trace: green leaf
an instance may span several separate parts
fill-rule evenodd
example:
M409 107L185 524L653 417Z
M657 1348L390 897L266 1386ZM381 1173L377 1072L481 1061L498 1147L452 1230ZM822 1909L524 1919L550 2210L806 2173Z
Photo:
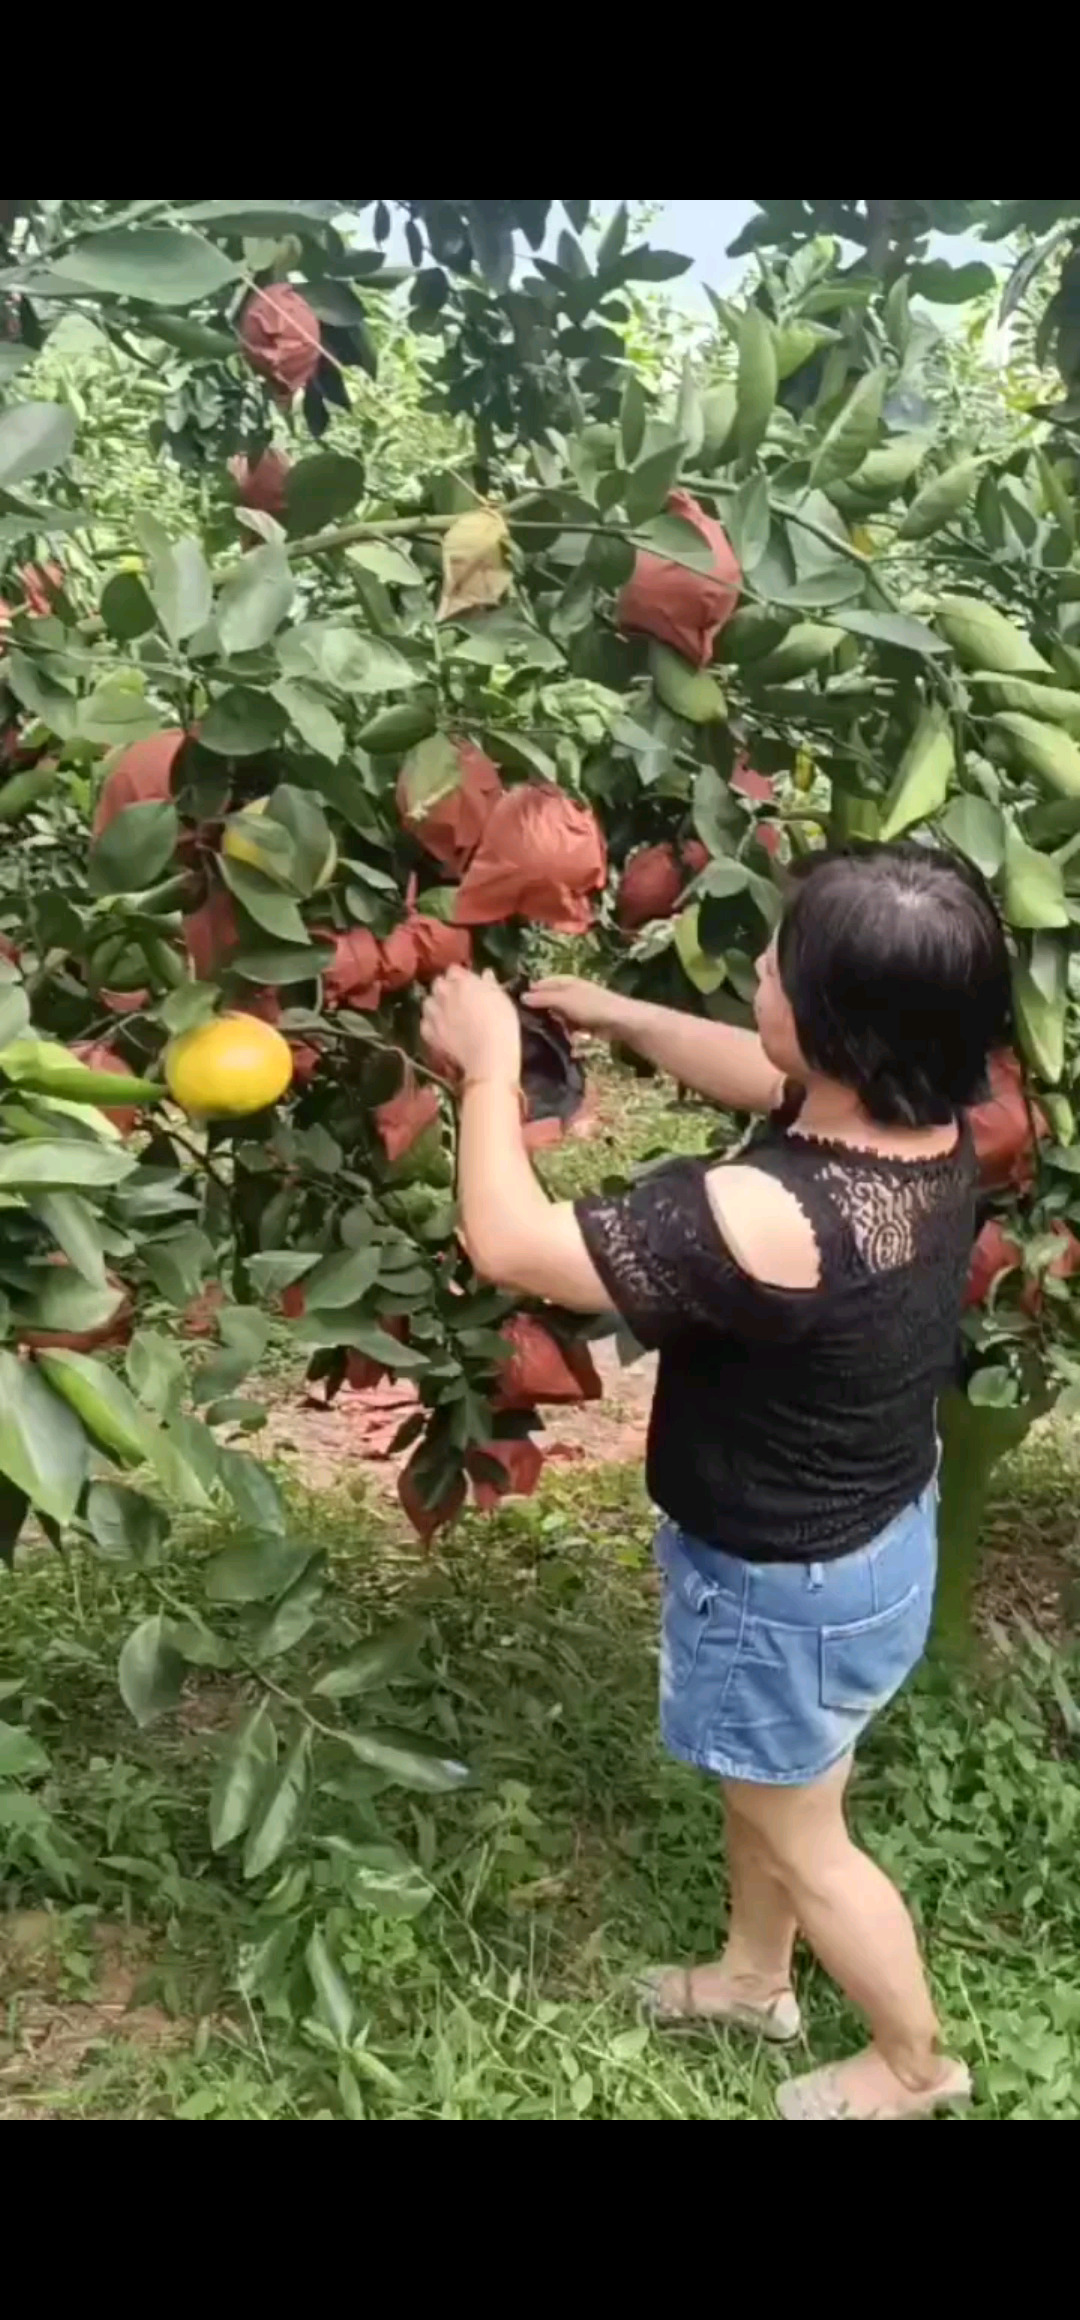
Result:
M250 948L234 956L230 963L232 970L245 980L257 985L268 984L277 987L291 983L314 980L332 960L333 952L326 946L309 945L303 947L280 944L273 947Z
M996 289L997 278L992 267L984 262L974 261L955 267L943 259L933 259L915 266L908 277L912 294L919 294L932 303L943 304L959 304L988 295Z
M98 1221L89 1205L76 1194L56 1192L34 1195L28 1201L28 1206L83 1278L97 1285L105 1284L104 1246Z
M231 1498L240 1522L273 1535L282 1535L286 1529L287 1511L281 1491L272 1474L253 1458L233 1449L221 1447L217 1454L218 1475L220 1482Z
M653 451L640 460L627 477L624 498L628 518L632 526L637 527L664 509L669 494L677 478L684 455L684 445L680 439Z
M72 411L65 405L42 402L18 404L0 415L0 489L6 490L41 472L51 469L69 456L74 444L75 422Z
M0 1473L0 1561L10 1568L13 1563L15 1551L29 1511L30 1503L27 1493L11 1482L5 1474ZM23 1688L19 1680L0 1681L0 1700L10 1697Z
M382 1773L393 1783L425 1793L446 1793L462 1785L470 1776L468 1767L448 1757L413 1733L387 1728L339 1734L340 1740L363 1765Z
M274 698L285 711L291 723L306 746L334 766L339 762L345 751L345 731L314 685L298 680L282 680L272 688Z
M694 571L711 571L713 567L713 552L710 544L695 526L679 515L663 511L635 529L634 544Z
M193 1383L193 1399L200 1405L232 1393L265 1354L272 1328L271 1317L255 1306L223 1307L218 1315L219 1332L222 1339L222 1349L211 1356L197 1371Z
M325 242L329 231L329 214L338 204L299 200L268 200L240 201L203 200L185 206L177 213L184 224L200 227L212 237L216 234L225 237L243 236L261 239L293 236Z
M133 527L150 565L148 593L165 633L176 646L207 625L212 609L212 581L199 543L193 538L182 538L174 544L164 526L151 514L141 510L133 516Z
M312 1932L305 1954L305 1960L317 2001L319 2014L339 2046L345 2047L350 2037L355 2017L353 2001L343 1977L331 1957L322 1932L317 1929Z
M215 1603L245 1604L275 1601L289 1590L309 1567L318 1550L311 1544L295 1542L278 1536L271 1536L221 1550L204 1567L204 1583L208 1599Z
M726 520L732 545L744 570L748 573L759 563L769 543L771 518L768 481L764 475L754 475L744 481L729 504Z
M374 1322L367 1319L363 1310L356 1314L348 1309L335 1308L322 1317L317 1313L309 1314L297 1324L294 1335L300 1345L319 1347L346 1346L358 1351L392 1371L415 1371L425 1368L428 1357L416 1349L402 1344Z
M212 703L200 727L199 743L216 754L229 757L255 756L271 750L278 744L285 730L285 717L279 702L269 694L244 687L234 686L218 696Z
M1002 1366L990 1365L976 1370L968 1382L968 1398L977 1407L1002 1409L1013 1407L1018 1401L1018 1387L1009 1370Z
M286 518L288 533L293 537L314 534L340 522L354 510L364 493L365 475L362 460L341 452L321 450L301 460L291 468L286 485Z
M369 1692L381 1690L414 1661L423 1633L422 1628L412 1620L400 1620L374 1636L345 1662L327 1671L313 1686L314 1696L337 1700L356 1697Z
M853 474L871 449L880 426L889 375L882 367L864 374L826 432L812 459L810 471L811 488L825 488L830 483Z
M139 1401L156 1415L166 1417L172 1415L182 1399L186 1388L186 1366L182 1352L174 1340L159 1332L144 1328L136 1331L127 1349L125 1363L127 1377Z
M280 1774L270 1779L255 1811L243 1860L243 1874L248 1881L261 1875L277 1860L297 1829L302 1813L309 1780L310 1737L306 1728L296 1741Z
M49 670L29 655L13 647L6 655L4 663L5 684L31 716L40 717L48 730L64 740L70 739L75 731L77 712L74 696Z
M1035 937L1041 952L1039 977L1019 958L1013 966L1013 996L1019 1044L1025 1058L1039 1078L1053 1086L1061 1079L1064 1065L1068 951L1065 944L1045 935Z
M132 1173L136 1165L135 1157L110 1144L71 1139L58 1144L44 1139L0 1147L0 1191L40 1190L45 1191L84 1188L102 1189L115 1186Z
M753 458L766 433L776 400L778 381L774 333L771 325L759 306L752 305L747 308L739 327L736 422L737 441L740 457L747 461Z
M87 1474L88 1448L81 1424L60 1398L52 1392L35 1364L21 1361L10 1352L0 1350L0 1473L27 1496L35 1508L59 1524L66 1524L73 1515Z
M100 746L117 747L150 737L160 729L160 712L156 706L126 681L123 671L101 683L79 704L76 722L77 738Z
M726 970L722 959L711 957L703 951L699 936L700 906L695 902L683 910L675 922L674 937L675 948L684 972L691 983L706 996L720 989L726 978Z
M1032 929L1061 927L1070 924L1062 868L1056 857L1039 853L1028 845L1011 826L1006 833L1004 867L1004 898L1006 919L1012 927Z
M880 829L881 841L892 841L908 829L932 817L944 806L955 765L955 745L950 720L939 707L923 710L884 804Z
M313 1567L288 1592L258 1626L251 1639L251 1649L258 1660L276 1657L290 1650L307 1635L315 1621L324 1593L321 1569Z
M44 1265L34 1268L32 1289L19 1298L19 1321L35 1330L76 1334L92 1332L106 1327L120 1309L127 1292L113 1284L96 1285L85 1281L74 1269Z
M268 877L246 864L232 859L223 851L219 857L219 866L225 883L255 924L279 942L290 945L305 946L307 939L307 930L297 903Z
M347 561L373 576L385 586L412 588L423 586L423 574L400 543L389 540L370 540L353 543L347 551Z
M354 1304L364 1296L378 1276L382 1252L376 1245L341 1251L323 1259L307 1277L305 1285L305 1309L310 1312L317 1309L336 1309Z
M658 283L675 279L685 273L693 262L691 258L675 252L656 249L645 243L628 250L608 270L607 283L636 281Z
M240 268L199 235L163 225L101 230L84 238L53 262L53 272L76 288L164 307L182 307L212 297L239 274Z
M929 480L917 493L899 526L898 537L902 540L922 540L940 529L964 508L975 492L981 472L981 461L975 457L957 462Z
M228 656L257 650L270 641L289 611L296 588L288 560L281 545L275 542L245 554L224 580L218 595L217 624L222 651Z
M946 649L944 641L925 624L909 615L866 610L861 607L843 606L835 611L835 625L853 633L888 646L921 654L939 654Z
M141 894L161 878L173 861L179 837L179 818L175 806L165 800L129 805L117 813L90 850L87 878L92 894Z
M144 1621L129 1635L121 1651L118 1664L118 1684L124 1704L140 1728L144 1728L162 1713L173 1708L178 1703L186 1673L186 1664L170 1638L168 1623L159 1612Z
M493 291L501 294L509 288L513 272L514 248L512 223L500 204L493 202L469 201L464 204L473 251L479 270Z
M212 1851L221 1852L246 1832L260 1788L266 1780L268 1768L276 1763L277 1735L265 1700L261 1701L224 1747L212 1784L209 1803L209 1829Z
M30 1019L29 1003L24 988L18 983L0 983L0 1051L22 1041L29 1031Z
M684 445L684 455L687 462L696 462L704 441L704 415L702 394L697 381L692 356L688 353L684 360L674 422L677 434Z
M425 666L411 662L392 645L380 638L360 634L338 622L306 622L289 630L279 641L278 655L281 666L291 675L320 678L336 690L360 694L394 693L415 688L428 680Z
M124 1485L96 1482L91 1484L87 1494L85 1518L98 1549L106 1558L148 1568L157 1562L170 1528L169 1519L164 1509L146 1496Z
M1001 867L1005 848L1005 825L1000 810L983 796L966 794L953 799L942 819L942 832L952 846L974 864L987 879L993 878Z
M22 1779L44 1776L51 1768L51 1758L34 1736L22 1727L0 1722L0 1779Z
M638 459L644 437L647 409L643 387L635 370L628 370L624 383L620 408L620 434L623 458L629 467Z

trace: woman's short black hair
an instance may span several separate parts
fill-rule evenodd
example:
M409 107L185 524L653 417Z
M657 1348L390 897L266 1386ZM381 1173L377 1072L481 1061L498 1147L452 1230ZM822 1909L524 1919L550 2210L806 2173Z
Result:
M781 985L791 1006L802 1055L810 1067L855 1090L869 1116L882 1125L945 1123L982 1096L988 1054L1009 1040L1011 1013L1009 960L999 914L983 878L958 856L908 841L812 855L798 864L778 933L777 956Z

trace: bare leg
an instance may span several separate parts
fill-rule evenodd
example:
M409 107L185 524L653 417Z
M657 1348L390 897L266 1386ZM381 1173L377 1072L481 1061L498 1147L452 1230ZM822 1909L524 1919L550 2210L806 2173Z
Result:
M660 2021L700 2017L739 2022L781 2042L796 2036L800 2025L798 2009L791 1989L791 1964L797 1925L788 1895L771 1866L767 1848L750 1823L727 1810L727 1836L731 1897L728 1939L719 1960L686 1968L654 1969L639 1987Z
M750 1823L727 1808L726 1817L731 1900L728 1935L722 1955L715 1965L696 1969L705 1982L713 1974L739 1990L739 1994L756 2001L772 1999L791 1987L791 1962L797 1924L788 1893L773 1871L766 1847Z
M855 2115L873 2116L877 2110L925 2095L955 2070L938 2052L938 2028L910 1916L900 1896L885 1875L852 1841L843 1814L843 1797L851 1762L847 1759L818 1783L780 1789L743 1783L724 1784L729 1811L739 1822L745 1820L763 1843L772 1873L782 1882L801 1929L827 1971L869 2019L874 2044L833 2073Z

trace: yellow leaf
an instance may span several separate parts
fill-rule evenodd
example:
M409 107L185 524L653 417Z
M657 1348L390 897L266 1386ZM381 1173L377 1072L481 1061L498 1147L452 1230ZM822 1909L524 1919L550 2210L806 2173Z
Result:
M500 511L481 508L458 517L445 534L443 546L443 591L437 614L440 621L497 604L510 587L511 575L502 555L509 540L508 528Z

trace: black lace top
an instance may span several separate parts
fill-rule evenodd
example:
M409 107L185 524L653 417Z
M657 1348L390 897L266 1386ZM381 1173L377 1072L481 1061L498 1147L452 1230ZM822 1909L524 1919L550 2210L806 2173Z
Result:
M828 1559L865 1545L930 1482L936 1465L935 1402L954 1362L960 1308L974 1231L974 1158L966 1127L954 1152L928 1161L887 1160L772 1123L738 1157L771 1175L796 1197L816 1236L820 1269L817 1287L794 1290L765 1286L741 1269L723 1239L705 1189L713 1159L673 1161L621 1196L587 1198L576 1210L592 1260L614 1303L641 1344L661 1353L650 1427L647 1470L650 1493L664 1512L697 1538L753 1561Z

